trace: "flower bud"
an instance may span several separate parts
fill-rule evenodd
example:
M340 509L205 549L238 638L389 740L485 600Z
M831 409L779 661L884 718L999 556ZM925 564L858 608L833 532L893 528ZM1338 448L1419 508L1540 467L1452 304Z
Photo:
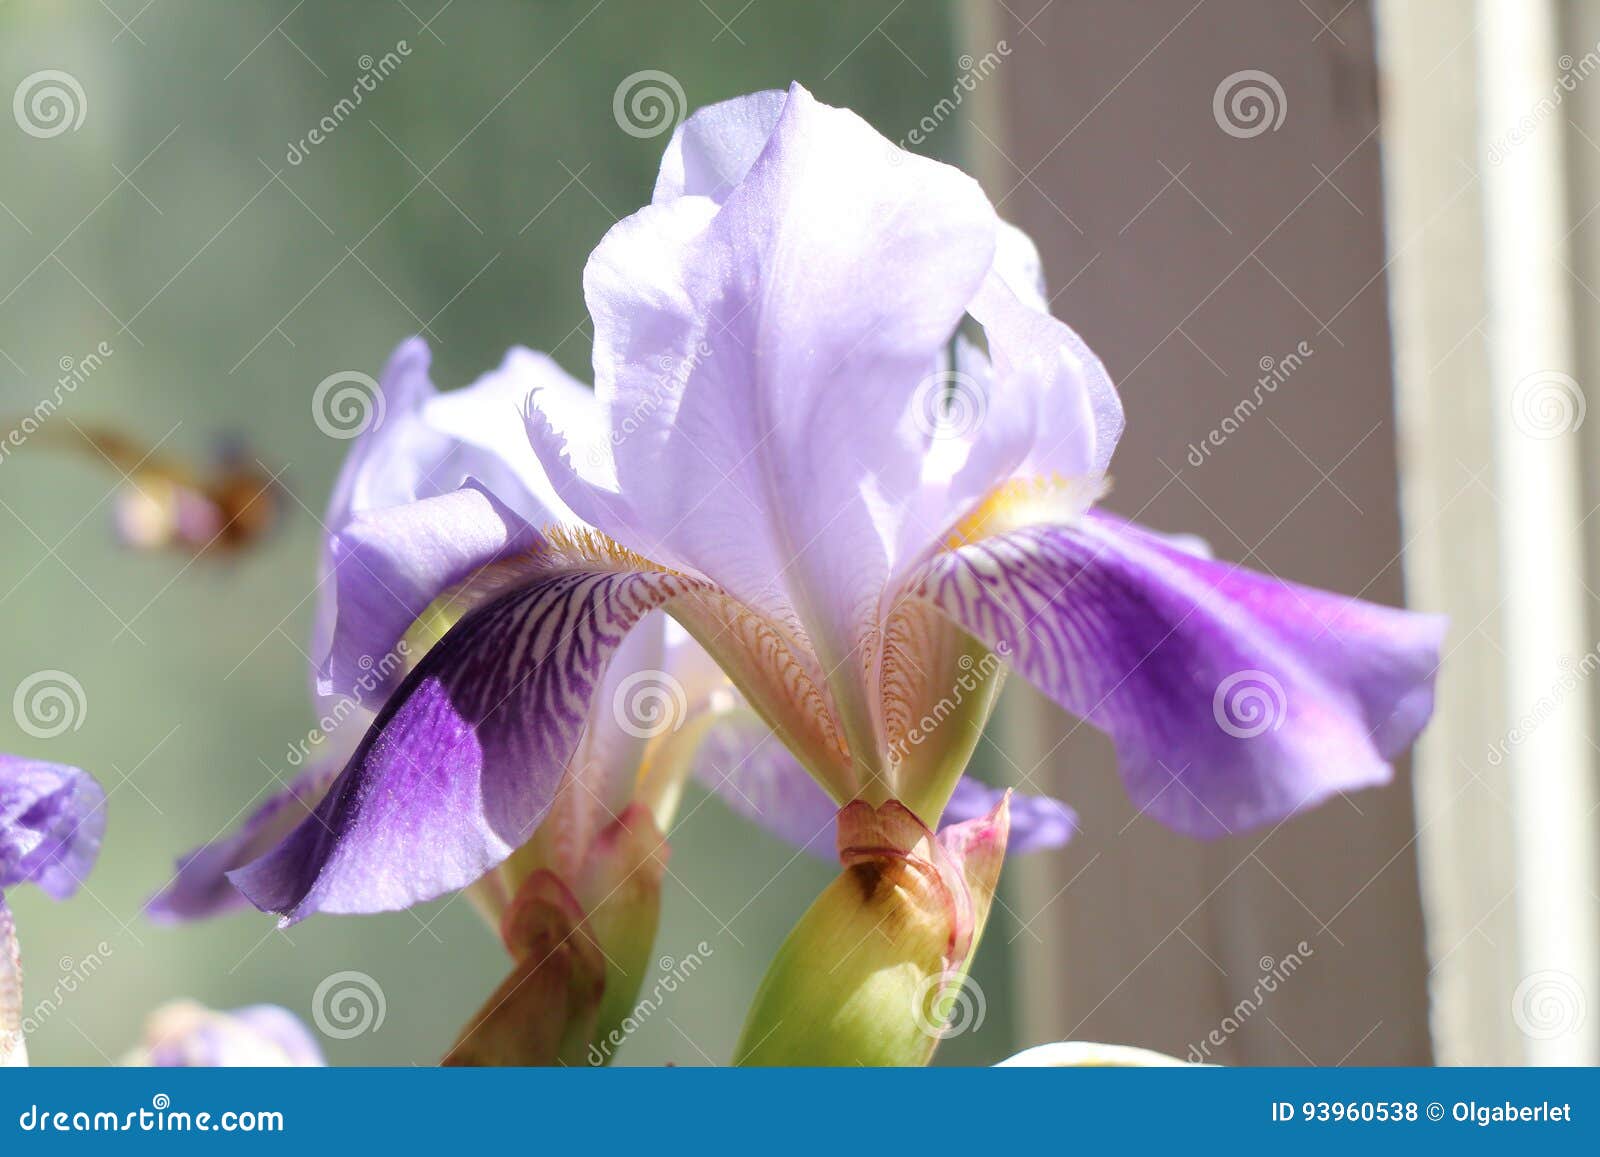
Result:
M494 1066L579 1064L593 1032L605 983L605 958L583 925L584 913L576 898L555 873L542 869L529 875L507 909L502 924L502 936L517 964L464 1030L442 1063L455 1066Z
M932 1058L951 1007L951 988L961 985L989 911L1002 862L1008 830L1008 795L985 817L949 827L936 836L898 800L876 807L857 800L839 813L838 843L843 872L818 898L786 939L757 993L736 1053L736 1063L752 1065L924 1065Z
M500 918L501 939L516 962L509 975L466 1028L444 1062L453 1065L541 1065L593 1063L592 1042L606 1038L631 1014L645 973L658 926L661 884L667 857L667 846L647 807L633 803L591 840L578 867L563 872L537 863L554 859L554 850L534 840L516 857L517 890Z

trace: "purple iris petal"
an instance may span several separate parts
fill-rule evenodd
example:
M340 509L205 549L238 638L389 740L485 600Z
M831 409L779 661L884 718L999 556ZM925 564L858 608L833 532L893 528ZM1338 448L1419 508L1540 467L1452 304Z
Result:
M270 796L233 831L181 858L172 881L147 905L147 914L157 922L168 923L207 918L250 906L226 876L227 872L267 853L309 815L325 794L341 767L325 761L305 771L284 790Z
M565 493L589 492L578 513L648 557L697 570L774 620L800 622L833 680L848 724L862 730L871 695L844 660L873 621L903 523L919 492L924 437L911 422L910 405L992 264L996 226L994 213L973 181L950 167L898 152L853 113L820 105L796 85L749 170L721 203L693 193L663 200L618 223L597 248L585 272L585 293L594 319L596 392L614 428L609 471L561 457L541 438L541 459ZM592 481L608 471L616 480L614 491Z
M835 820L839 807L774 735L754 715L741 712L715 722L695 758L694 775L701 784L716 793L732 811L788 843L817 857L835 859Z
M427 655L388 702L316 812L267 855L228 875L256 906L296 921L313 911L352 913L401 909L470 884L527 840L548 810L587 722L589 707L612 655L635 623L685 588L685 580L655 572L556 566L528 577L521 586L467 614Z
M1066 846L1079 829L1078 817L1069 806L1052 797L1012 791L1009 805L1010 825L1006 848L1007 854L1023 854ZM1005 792L968 776L959 781L941 818L941 828L986 816L992 811Z
M466 579L487 564L529 550L540 542L538 531L474 480L468 480L461 490L358 515L333 538L331 550L339 611L326 666L328 689L348 693L361 691L361 702L370 703L368 683L384 697L397 686L406 669L397 645L415 621L444 591Z
M997 222L992 269L967 308L984 327L998 370L991 381L987 358L980 369L959 363L944 375L956 395L951 404L976 421L964 430L959 413L937 433L938 439L958 438L968 443L965 461L941 498L942 508L920 527L922 534L945 527L964 504L976 499L1010 474L1075 476L1105 470L1124 425L1121 402L1101 362L1072 329L1050 315L1039 254L1026 233L1006 222ZM658 205L682 197L706 197L720 205L746 178L778 126L789 94L768 90L702 108L678 127L663 157L652 201ZM925 430L932 413L928 397L917 398ZM879 138L881 157L894 157L894 146Z
M781 90L766 90L715 104L699 110L677 127L663 156L653 196L654 203L662 203L685 195L709 197L719 203L742 182L774 131L789 95Z
M524 548L530 528L571 519L555 494L523 432L522 413L533 390L583 391L546 356L523 349L510 350L500 367L461 390L438 394L429 378L430 353L425 341L412 337L395 351L381 379L382 404L371 407L372 423L352 446L329 502L312 646L318 698L350 693L367 668L352 669L348 660L386 656L416 613L461 577L505 552ZM497 542L489 520L461 515L447 501L441 517L426 520L407 506L420 500L442 500L469 485L488 497L501 525Z
M0 754L0 889L31 882L56 899L64 899L73 894L93 866L105 828L104 792L88 774L74 767Z
M1005 648L1016 669L1065 707L1111 734L1130 795L1141 809L1188 835L1215 836L1280 820L1335 793L1386 782L1393 772L1388 763L1413 740L1429 716L1443 622L1284 582L1196 556L1119 519L1094 514L1075 526L1034 526L969 545L931 563L915 590L992 647Z

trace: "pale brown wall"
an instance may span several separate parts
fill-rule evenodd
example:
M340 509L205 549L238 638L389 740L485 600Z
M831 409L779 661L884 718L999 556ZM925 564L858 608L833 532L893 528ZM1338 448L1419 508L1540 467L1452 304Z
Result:
M1007 40L998 116L976 148L1002 210L1041 243L1059 315L1079 329L1108 364L1125 400L1129 427L1113 465L1112 508L1165 530L1198 531L1221 555L1290 578L1392 604L1402 601L1374 39L1367 2L1238 0L1087 3L1010 0L987 9L990 36ZM1428 1062L1426 970L1413 844L1414 816L1408 777L1264 832L1201 845L1134 816L1113 772L1108 743L1049 710L1014 712L1043 721L1030 737L1037 758L1069 733L1039 776L1080 809L1087 829L1065 856L1042 858L1025 870L1012 903L1029 929L1012 928L1028 982L1027 1039L1081 1038L1144 1044L1179 1053L1203 1038L1258 981L1264 957L1279 962L1304 939L1314 952L1215 1057L1231 1063L1399 1064ZM1213 93L1227 75L1259 68L1280 80L1287 102L1282 127L1247 140L1225 135L1213 117ZM1262 357L1281 357L1305 340L1315 353L1198 469L1185 456L1254 386Z

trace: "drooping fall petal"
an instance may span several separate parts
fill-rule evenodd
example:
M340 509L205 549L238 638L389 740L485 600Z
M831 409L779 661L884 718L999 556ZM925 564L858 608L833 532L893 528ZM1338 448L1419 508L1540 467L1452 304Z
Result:
M1141 809L1182 832L1216 837L1281 819L1337 793L1388 781L1391 760L1408 746L1429 716L1443 624L1439 618L1398 611L1287 583L1221 562L1203 559L1118 519L1094 514L1075 525L1032 527L977 541L933 561L913 590L993 647L1006 647L1017 670L1064 707L1112 735L1130 796Z

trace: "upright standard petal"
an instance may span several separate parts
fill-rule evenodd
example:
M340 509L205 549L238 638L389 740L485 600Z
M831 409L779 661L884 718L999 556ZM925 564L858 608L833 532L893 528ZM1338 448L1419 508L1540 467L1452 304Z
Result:
M65 899L76 891L96 859L105 827L105 794L89 774L73 767L0 754L0 890L24 883L33 883L55 899Z
M1194 555L1116 518L1096 515L1070 526L1035 526L969 544L935 560L920 577L911 596L925 598L992 647L1006 647L1017 670L1066 708L1111 734L1131 798L1142 810L1188 835L1217 836L1280 820L1339 792L1387 782L1391 761L1412 741L1428 718L1444 622L1287 583Z
M586 516L633 549L704 575L776 621L797 623L814 647L863 758L874 749L861 643L872 634L900 523L916 497L922 446L908 408L991 265L996 222L977 185L955 169L895 151L854 114L820 105L798 86L789 91L775 128L741 181L721 203L691 193L654 204L616 226L591 257L584 286L596 327L596 393L613 424L615 493L594 492ZM581 487L580 470L546 449L541 455L552 474Z
M766 90L732 99L700 109L678 126L663 156L652 200L659 204L685 195L702 196L720 202L737 188L759 156L776 127L788 95L783 90Z

